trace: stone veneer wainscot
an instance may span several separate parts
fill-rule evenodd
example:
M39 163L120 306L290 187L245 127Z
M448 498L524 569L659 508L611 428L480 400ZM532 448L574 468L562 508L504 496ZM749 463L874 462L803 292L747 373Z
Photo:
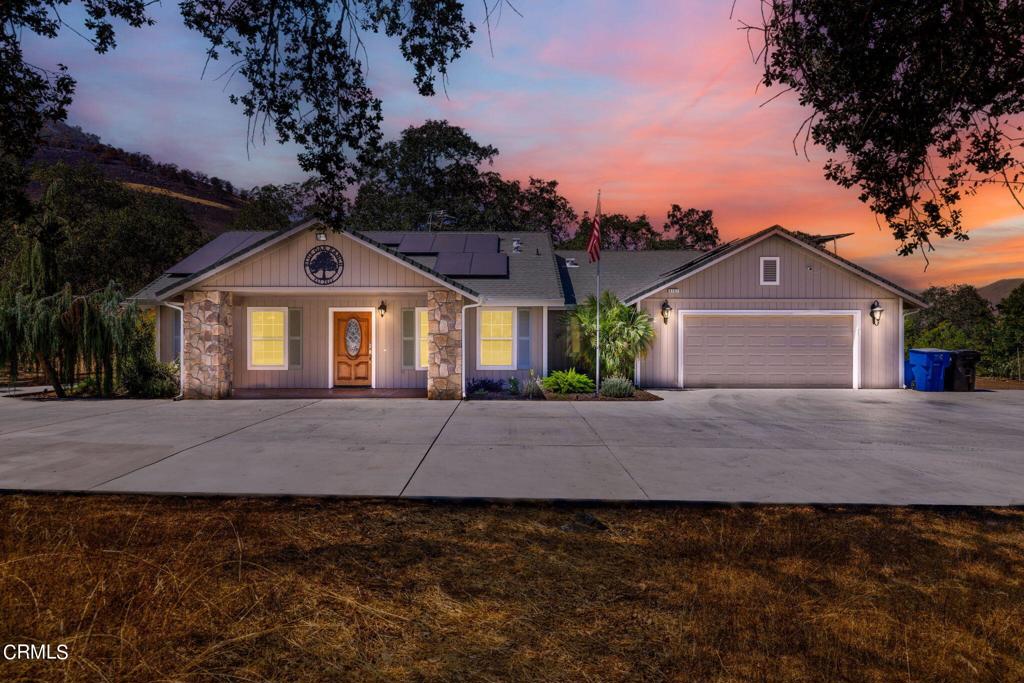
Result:
M184 330L185 398L221 399L230 397L232 384L233 333L232 296L231 292L211 291L187 291L184 295Z
M427 395L429 399L444 399L459 400L462 394L462 308L464 300L461 294L444 289L427 291L427 298L429 347Z

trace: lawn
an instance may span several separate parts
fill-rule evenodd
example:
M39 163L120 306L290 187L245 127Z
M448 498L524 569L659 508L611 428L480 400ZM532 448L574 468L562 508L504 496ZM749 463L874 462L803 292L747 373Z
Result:
M1024 678L1024 511L773 507L646 507L474 506L356 501L18 496L0 496L0 640L69 645L70 659L52 663L0 662L0 679L7 681L263 681L620 681L1007 681Z

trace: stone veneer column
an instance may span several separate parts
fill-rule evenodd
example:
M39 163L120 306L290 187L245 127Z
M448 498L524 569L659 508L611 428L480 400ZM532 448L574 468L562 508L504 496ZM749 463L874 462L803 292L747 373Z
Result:
M427 296L429 347L427 395L429 399L462 399L462 314L463 296L450 290L441 289L428 291Z
M209 291L187 291L184 295L184 336L185 398L221 399L230 397L232 385L233 343L233 298L231 292Z

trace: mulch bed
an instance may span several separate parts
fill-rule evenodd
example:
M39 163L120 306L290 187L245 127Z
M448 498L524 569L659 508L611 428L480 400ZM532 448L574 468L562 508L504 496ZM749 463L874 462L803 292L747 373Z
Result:
M642 389L637 389L632 397L615 398L591 393L583 394L559 394L552 392L545 391L544 393L546 400L561 401L660 401L664 399Z
M1024 382L1012 379L982 377L976 378L976 389L997 390L1024 390Z
M489 400L498 401L519 401L544 400L544 398L536 398L532 399L522 395L513 395L506 392L476 392L468 395L466 400L477 401L485 401Z

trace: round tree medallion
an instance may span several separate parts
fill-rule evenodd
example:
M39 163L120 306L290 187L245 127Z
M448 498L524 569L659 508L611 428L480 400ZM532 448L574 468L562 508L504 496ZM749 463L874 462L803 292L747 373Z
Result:
M334 247L327 245L317 245L308 252L304 261L304 268L308 279L319 285L329 285L338 280L344 271L344 261L340 252Z
M345 341L346 353L352 358L358 357L361 348L362 336L362 331L359 322L356 318L351 318L346 322Z

